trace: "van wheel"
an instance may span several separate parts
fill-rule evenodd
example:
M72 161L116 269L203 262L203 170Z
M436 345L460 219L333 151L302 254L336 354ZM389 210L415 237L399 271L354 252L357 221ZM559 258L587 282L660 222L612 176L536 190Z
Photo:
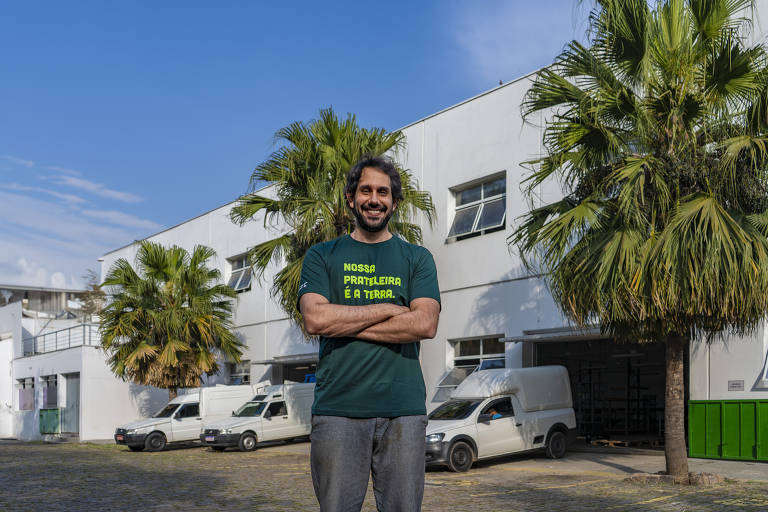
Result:
M558 430L551 433L546 449L546 456L553 459L557 459L563 457L567 450L567 439L565 434L562 431Z
M146 438L145 443L145 449L150 452L156 452L161 451L165 448L166 444L166 438L162 433L158 432L153 432Z
M252 451L256 449L257 440L255 435L251 433L245 433L241 435L239 442L239 449L244 452Z
M469 470L473 463L474 455L472 448L467 443L459 441L451 445L448 454L448 466L451 471L456 472L465 472Z

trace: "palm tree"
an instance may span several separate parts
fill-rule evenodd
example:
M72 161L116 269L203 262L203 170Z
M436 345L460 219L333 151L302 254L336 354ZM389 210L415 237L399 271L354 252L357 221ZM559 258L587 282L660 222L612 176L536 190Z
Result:
M619 340L666 342L665 448L667 472L682 482L688 479L684 424L683 354L690 340L712 339L725 331L750 334L768 312L768 176L766 166L768 79L765 48L745 40L752 0L659 0L651 5L645 0L599 0L591 14L588 45L572 41L550 67L539 72L523 103L524 117L540 111L548 115L544 139L546 154L536 161L527 182L530 198L539 184L558 178L566 192L562 200L533 209L509 239L520 251L528 268L544 273L553 296L565 315L581 326L599 321L602 331Z
M295 122L277 131L275 139L279 146L267 160L257 166L251 177L252 191L265 182L275 184L275 199L252 192L241 197L231 211L231 220L241 226L252 219L261 211L265 211L264 224L280 219L287 227L287 233L255 246L249 255L256 274L261 278L271 261L283 265L275 276L271 292L278 300L282 308L298 326L302 326L301 318L296 306L301 268L305 252L314 244L330 240L352 231L355 224L354 217L347 206L344 192L347 171L365 155L379 156L389 151L396 152L404 147L404 136L399 132L388 133L378 128L361 128L353 115L349 114L343 121L330 109L320 110L320 118L309 123ZM420 227L412 221L418 212L423 213L431 227L435 213L430 193L419 190L408 172L399 167L404 197L389 224L390 231L413 243L422 243L422 233Z
M217 355L239 363L243 345L233 332L231 319L235 292L229 287L220 283L220 270L208 268L207 263L216 254L211 248L196 245L191 255L184 249L176 246L168 248L156 243L145 241L140 244L136 259L136 271L127 260L121 258L112 265L102 286L107 294L106 305L100 312L102 348L109 354L109 363L112 370L118 377L140 384L168 389L171 400L175 396L179 387L199 386L202 374L212 375L218 372Z

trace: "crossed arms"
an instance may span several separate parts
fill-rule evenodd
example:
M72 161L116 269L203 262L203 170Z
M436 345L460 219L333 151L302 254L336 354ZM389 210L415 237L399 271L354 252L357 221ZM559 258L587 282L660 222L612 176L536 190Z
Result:
M362 340L393 343L404 343L433 338L436 333L440 308L439 303L433 298L415 298L408 307L387 303L374 304L362 306L348 306L332 304L324 296L314 293L306 293L301 297L299 305L304 321L305 329L309 334L330 337L354 337Z

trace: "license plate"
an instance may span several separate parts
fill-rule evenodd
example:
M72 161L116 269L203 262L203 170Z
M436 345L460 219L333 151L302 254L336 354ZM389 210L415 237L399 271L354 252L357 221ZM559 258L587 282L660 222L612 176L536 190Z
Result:
M124 436L122 435L116 435L116 440L118 441L122 441L124 440Z
M205 439L206 442L214 442L215 440L215 436L206 436Z

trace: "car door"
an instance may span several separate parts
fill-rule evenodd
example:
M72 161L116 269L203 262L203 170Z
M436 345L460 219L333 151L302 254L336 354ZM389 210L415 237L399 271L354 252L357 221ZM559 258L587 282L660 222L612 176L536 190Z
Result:
M199 403L195 402L183 404L175 413L172 422L172 429L173 437L172 441L180 441L195 440L199 439L202 423L202 417L200 416Z
M515 452L522 449L522 440L520 430L516 423L511 398L509 396L493 400L481 409L478 418L477 426L478 448L478 457L485 457ZM482 420L483 415L490 415L490 419Z
M282 439L293 437L291 430L292 426L288 416L287 409L285 401L277 401L271 402L264 413L262 427L263 431L261 439L264 441Z

